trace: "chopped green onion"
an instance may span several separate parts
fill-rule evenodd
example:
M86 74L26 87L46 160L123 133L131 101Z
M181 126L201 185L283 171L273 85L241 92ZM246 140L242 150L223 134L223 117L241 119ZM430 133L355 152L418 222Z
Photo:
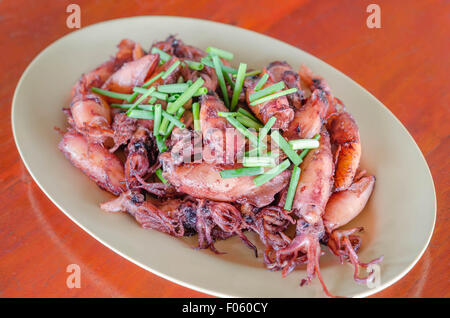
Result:
M165 143L165 138L160 135L157 135L155 138L159 152L162 153L166 151L167 149L167 147Z
M292 206L298 183L299 181L301 170L298 166L294 166L291 177L285 202L284 209L290 211L292 208Z
M223 72L224 78L228 83L233 90L235 86L235 84L229 75L229 74L224 71Z
M140 104L136 106L137 109L150 111L154 111L154 109L153 105L145 104ZM132 104L114 104L114 103L110 105L111 107L118 108L127 109L131 108Z
M288 159L286 159L279 165L273 168L259 176L254 178L254 181L253 179L255 185L259 186L269 181L285 170L290 166L290 163Z
M238 73L236 78L236 82L234 86L233 94L232 99L230 111L231 110L233 111L237 104L240 96L243 84L245 78L245 74L247 66L248 65L244 63L240 63L238 70Z
M244 157L243 160L243 166L246 167L274 167L276 166L276 162L274 157Z
M204 68L204 64L203 63L187 60L185 60L183 61L187 63L189 68L195 70L202 70Z
M149 88L154 90L148 95L154 97L155 97L158 99L165 101L167 101L168 97L168 95L164 93L155 91L155 88L153 87ZM148 90L142 87L134 87L133 90L138 93L142 94L146 94Z
M153 47L151 51L152 54L158 53L160 56L160 61L161 59L164 63L165 62L171 59L171 55L163 51L156 47Z
M161 123L162 109L161 104L156 104L154 108L155 108L154 112L155 118L154 116L153 130L153 134L156 138L159 134L159 128Z
M162 181L162 183L166 184L169 181L163 177L162 173L162 169L160 168L158 168L155 172L156 176Z
M151 104L153 104L157 101L157 97L153 96L149 99L148 103Z
M208 47L205 51L211 55L215 55L222 58L229 60L232 60L234 57L233 53L220 49L213 47Z
M258 91L263 87L267 80L269 76L268 73L265 73L258 82L256 86L254 88L255 91Z
M259 70L254 70L256 71L251 71L246 73L245 76L246 77L247 77L260 74L262 72ZM237 76L236 73L232 73L235 78Z
M235 118L231 116L226 116L225 118L243 135L248 138L253 145L256 146L258 145L258 141L257 137L244 126Z
M304 149L300 154L299 156L301 160L302 159L307 155L310 150L311 149ZM320 134L316 134L313 138L313 139L318 140L320 139Z
M259 152L260 154L262 150L260 146L264 144L264 139L267 135L269 131L272 127L274 124L276 120L276 117L272 116L267 122L264 127L259 130L259 134L258 139Z
M177 99L179 98L180 94L174 94L170 96L169 96L167 101L169 102L173 102Z
M263 127L263 125L257 122L246 116L239 114L237 114L236 119L242 124L248 128L251 128L258 129Z
M224 170L220 171L220 174L222 178L231 178L248 176L259 175L265 172L263 167L252 167L250 168L241 168Z
M172 131L175 126L175 124L174 123L170 123L167 129L167 131L164 137L164 140L166 140L170 135ZM185 108L181 107L182 108L179 108L176 114L176 118L179 119L181 118L185 111Z
M139 104L144 100L152 93L156 90L155 89L154 87L149 88L149 89L142 93L141 97L138 98L133 104L128 111L128 115L131 110L132 110ZM135 86L134 91L136 88Z
M263 89L253 93L248 96L250 102L252 102L261 98L265 96L269 95L278 91L284 88L285 87L285 83L282 81L281 81L274 84Z
M171 93L169 94L178 93L182 93L190 86L186 83L178 83L174 84L170 84L160 85L158 87L158 91L164 93Z
M167 106L167 112L171 114L172 114L176 113L178 109L186 103L204 83L204 81L200 76L187 90L183 92L177 100L173 103Z
M94 87L91 87L91 90L95 93L112 98L119 99L128 100L134 94L126 94L114 92L98 88Z
M200 104L197 102L196 102L192 104L192 109L194 124L194 130L199 131L201 131L200 121L199 117L200 111Z
M176 126L182 129L184 129L186 127L184 123L182 122L177 118L163 110L162 112L162 116L168 120L168 121L172 123Z
M271 136L272 140L278 144L278 145L288 157L295 165L299 165L302 161L297 153L293 150L291 146L281 135L278 130L274 130L271 134Z
M214 67L215 69L219 84L219 85L221 89L225 104L228 108L230 108L230 104L229 100L228 93L224 79L220 61L218 57L218 56L215 55L211 58L213 58Z
M250 103L252 106L260 104L271 100L282 96L297 92L298 89L296 88L291 88L268 96L261 98ZM259 92L263 91L261 90L262 91L257 91Z
M131 110L128 114L128 116L132 118L143 119L149 119L154 120L154 113L149 111L134 109L135 110Z
M193 96L195 97L207 94L208 93L208 89L205 87L200 87L194 94Z
M223 71L227 73L230 73L234 75L237 74L237 70L233 68L229 67L225 65L220 61L222 68ZM205 65L210 66L208 67L214 68L214 65L210 58L210 57L206 56L208 57L203 57L201 60L201 62Z
M177 83L184 83L184 80L182 76L179 76L178 81L177 79Z
M141 86L144 88L147 88L148 87L161 77L165 72L163 71L154 76Z
M162 76L161 78L164 79L166 79L180 64L181 63L180 60L176 60Z
M319 146L319 141L315 139L297 139L295 140L290 140L289 143L292 147L294 150L303 149L311 149L318 148Z
M258 119L254 116L253 115L253 114L246 110L242 108L239 108L237 112L242 114L243 115L244 115L256 121L258 121Z
M223 117L234 116L238 113L236 112L218 112L217 115Z
M163 177L162 173L162 169L160 168L158 168L155 172L156 176L162 181L162 183L166 184L169 181Z

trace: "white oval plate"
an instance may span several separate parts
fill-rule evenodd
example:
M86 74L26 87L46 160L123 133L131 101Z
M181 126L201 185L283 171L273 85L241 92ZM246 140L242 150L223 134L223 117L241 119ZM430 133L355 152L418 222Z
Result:
M246 61L250 67L259 68L274 60L287 60L296 70L302 62L326 79L336 96L343 100L359 125L363 146L362 167L377 177L376 188L365 211L348 226L365 226L360 257L364 262L384 254L384 261L381 266L381 285L372 289L356 284L352 278L352 268L349 264L342 265L329 252L321 258L322 274L329 289L334 295L362 297L375 293L397 281L413 267L425 250L433 232L436 211L435 192L429 169L417 145L402 125L385 106L351 79L327 64L303 51L275 39L240 28L208 21L184 18L154 16L129 18L103 22L72 33L58 40L40 53L27 68L17 86L13 100L12 121L15 140L22 158L31 175L47 196L72 220L95 238L122 256L153 273L184 286L217 296L258 297L323 297L324 293L316 278L311 286L299 287L299 282L305 275L305 268L300 268L283 280L279 272L270 272L264 268L261 258L255 259L252 252L236 238L217 243L217 248L228 253L217 256L208 251L194 251L195 238L179 239L154 231L141 229L132 218L125 214L107 214L100 210L99 203L112 198L67 161L57 148L60 137L53 128L67 126L61 108L68 105L70 89L83 72L89 71L113 55L120 39L127 38L140 42L147 50L154 41L163 39L170 34L176 34L187 43L202 48L214 46L235 52L235 61ZM250 235L251 241L258 241L254 235Z

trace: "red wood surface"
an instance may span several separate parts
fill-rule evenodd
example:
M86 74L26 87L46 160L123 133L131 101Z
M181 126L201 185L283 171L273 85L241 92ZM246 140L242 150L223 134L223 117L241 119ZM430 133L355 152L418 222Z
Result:
M24 69L41 50L60 37L74 30L66 28L66 5L77 2L81 8L82 26L120 17L143 15L162 15L185 16L207 19L235 25L269 35L312 53L343 72L366 88L387 106L404 124L417 142L431 168L437 192L438 213L435 231L429 247L417 265L399 282L379 293L374 297L449 297L449 200L449 148L449 104L450 3L444 0L390 1L373 0L317 1L312 0L294 1L184 1L180 0L152 1L137 0L109 1L72 0L66 1L2 0L0 4L0 116L5 119L0 122L0 284L0 297L203 297L207 295L185 288L149 273L114 253L84 232L55 207L32 180L20 159L13 140L10 119L11 103L14 89ZM82 286L79 290L66 288L66 266L73 263L79 264L82 272ZM366 25L366 6L374 2L381 6L382 29L369 29Z

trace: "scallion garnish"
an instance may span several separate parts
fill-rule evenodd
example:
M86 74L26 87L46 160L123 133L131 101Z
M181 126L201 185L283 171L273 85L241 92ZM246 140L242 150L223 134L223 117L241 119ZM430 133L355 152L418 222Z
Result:
M252 167L250 168L240 168L224 170L220 171L220 174L222 178L229 178L242 177L247 176L260 175L265 172L263 167Z
M145 83L141 86L144 88L147 88L162 76L165 72L163 71L159 73L151 78Z
M245 76L246 77L247 77L260 74L262 72L259 70L254 70L256 71L251 71L246 73ZM235 77L237 76L236 74L238 73L232 73L234 78Z
M161 59L164 63L165 62L171 59L171 55L163 51L156 47L153 47L151 51L152 54L154 54L156 53L160 55L160 61Z
M130 114L128 113L132 110L139 104L148 97L152 93L156 90L154 89L156 88L152 87L150 88L144 92L142 92L142 94L133 104L130 108L127 113ZM137 92L136 87L134 88L135 92Z
M132 109L127 115L132 118L143 119L149 119L154 120L154 113L150 111L136 109Z
M244 126L235 118L232 116L226 116L225 118L229 121L231 125L232 125L243 135L248 138L253 145L257 147L258 143L258 141L257 137Z
M272 116L266 123L263 128L262 127L259 131L258 140L258 151L259 153L263 152L260 150L262 150L260 146L263 145L264 145L264 140L270 130L274 124L276 120L276 117Z
M128 100L134 94L127 94L114 92L98 88L94 87L91 87L91 89L94 93L98 94L112 98L126 100Z
M241 62L238 69L238 73L236 78L236 82L234 86L233 94L232 99L231 106L230 110L233 111L237 104L240 96L243 84L245 77L245 73L247 68L247 64Z
M300 154L299 156L301 160L302 159L307 155L310 150L311 149L304 149ZM313 138L315 140L319 140L320 138L320 134L316 134Z
M250 128L259 129L263 127L263 125L246 116L242 115L238 113L236 116L236 119L241 123L248 128Z
M180 64L181 63L180 60L176 60L167 70L161 77L162 79L166 79Z
M250 103L251 106L257 105L280 97L286 95L297 92L298 89L296 88L291 88L268 96L258 99ZM259 92L263 91L261 90L262 91L257 91Z
M165 184L169 181L163 177L162 173L162 169L160 168L158 168L155 172L156 176L161 180L163 184Z
M253 93L248 96L250 102L252 102L266 96L274 93L284 88L285 87L285 83L282 81L281 81L274 84L263 89ZM253 103L249 104L252 105L252 104Z
M291 177L285 202L284 209L290 211L292 208L293 201L296 191L300 176L301 170L298 166L294 166Z
M238 113L236 112L218 112L217 115L223 117L234 116Z
M272 140L278 144L278 145L288 157L295 165L299 165L302 161L297 153L293 150L291 146L281 135L278 130L274 130L270 135Z
M229 67L225 65L220 61L222 69L224 72L233 74L234 75L236 74L237 76L237 70L233 68ZM209 67L214 68L214 65L212 61L209 56L201 58L201 61L203 64L208 66Z
M243 115L244 115L256 121L258 121L258 119L254 116L253 115L253 114L246 110L242 108L239 108L237 112L242 114Z
M227 83L228 81L228 83L233 90L234 90L235 84L227 72L223 71L224 78Z
M311 149L318 148L319 146L319 141L315 139L297 139L295 140L290 140L289 143L291 145L294 150L305 149Z
M153 134L156 138L159 134L159 129L161 122L162 113L162 109L161 104L156 104L154 108L154 117L153 130Z
M168 97L168 95L164 93L155 91L155 88L153 87L149 88L154 90L148 96L155 97L158 99L165 101L167 101ZM147 93L148 90L142 87L134 87L133 90L138 93L143 95Z
M243 166L246 167L275 167L276 165L276 161L274 157L273 157L267 156L269 157L244 157L243 160Z
M254 88L255 91L259 91L264 85L266 82L269 76L268 73L265 73L260 79L257 84Z
M207 94L208 93L208 89L205 87L200 87L194 94L193 96L195 97Z
M184 123L179 120L179 119L163 110L162 111L162 116L168 120L168 121L172 123L176 126L182 129L184 129L186 127Z
M259 176L255 177L253 181L255 185L259 186L269 181L285 170L290 166L290 163L288 159L286 159L279 165L273 168Z
M159 85L157 89L158 89L159 92L172 94L175 93L182 93L190 86L186 83L177 83L175 84L171 84Z
M165 143L165 138L163 136L159 135L158 134L155 138L158 149L161 154L167 150L167 147Z
M184 60L190 69L197 70L202 70L204 68L204 64L202 63L188 60Z
M175 126L175 124L174 123L170 123L167 129L167 131L164 137L164 140L168 138L170 135L172 131ZM179 108L176 114L176 118L179 119L181 118L185 111L185 109L186 108L182 107L180 108Z
M220 61L218 56L214 55L212 58L213 60L214 66L218 80L222 93L224 100L225 105L229 108L230 108L230 104L229 100L228 93L226 86Z
M197 131L201 131L200 118L199 120L200 108L200 104L197 102L196 102L192 104L192 109L194 125L194 130Z
M175 102L167 106L167 112L171 114L173 114L191 98L204 83L204 80L200 77L186 90L185 90Z
M206 50L206 52L213 56L215 55L222 58L229 60L232 60L234 57L233 53L220 49L213 47L208 47Z

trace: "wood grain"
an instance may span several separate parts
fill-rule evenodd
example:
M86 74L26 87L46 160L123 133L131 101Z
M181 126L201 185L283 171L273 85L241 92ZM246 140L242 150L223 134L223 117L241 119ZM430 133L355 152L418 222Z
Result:
M444 0L392 1L375 1L381 6L382 29L370 29L366 27L366 6L374 1L317 1L311 0L289 1L184 1L180 0L164 1L94 1L6 0L0 2L0 115L6 119L0 123L0 188L0 297L208 297L203 294L177 285L151 274L110 251L73 223L51 203L32 180L21 161L13 141L10 119L11 103L14 89L24 69L39 52L55 40L72 31L66 27L66 6L70 3L79 3L82 13L82 26L120 17L142 15L163 15L186 16L207 19L235 25L272 36L312 53L343 72L366 88L385 104L409 130L425 156L433 175L437 193L438 213L435 231L429 247L417 265L399 282L379 293L374 297L449 297L449 210L450 196L449 159L450 153L449 120L450 89L448 80L450 41L449 2ZM82 271L82 289L67 289L65 282L67 277L66 266L73 263L79 264Z

